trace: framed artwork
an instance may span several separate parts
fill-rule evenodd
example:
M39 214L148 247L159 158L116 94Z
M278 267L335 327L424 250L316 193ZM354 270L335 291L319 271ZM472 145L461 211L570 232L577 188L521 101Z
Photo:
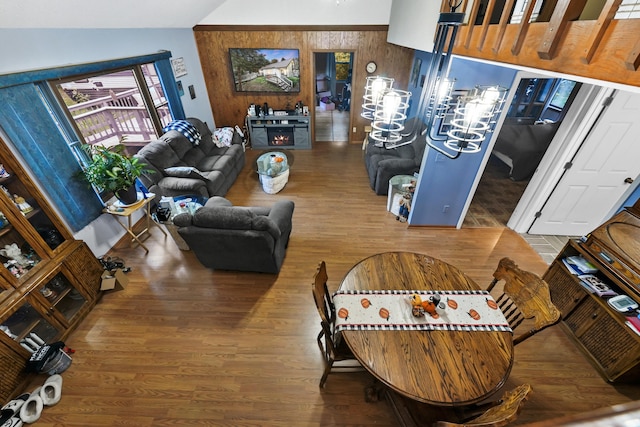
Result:
M300 78L299 55L298 49L273 49L265 48L261 49L247 48L229 48L229 55L234 87L236 92L256 92L295 93L300 92Z
M176 78L181 77L187 74L187 70L185 65L184 60L181 56L180 58L173 58L170 60L173 71Z

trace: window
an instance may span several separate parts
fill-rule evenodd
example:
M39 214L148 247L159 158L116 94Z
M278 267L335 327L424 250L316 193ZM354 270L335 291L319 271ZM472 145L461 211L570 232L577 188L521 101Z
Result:
M336 80L339 81L345 81L350 80L351 58L351 52L335 52Z
M73 119L78 134L82 135L83 143L110 146L122 143L126 146L128 154L135 154L142 146L161 135L163 126L171 121L168 103L153 64L143 64L111 72L91 75L75 76L55 84L55 91L61 104L65 106L68 116Z
M85 139L58 93L56 85L72 81L81 81L90 77L108 75L124 70L133 70L136 81L142 104L152 122L154 133L159 134L163 123L168 120L185 118L180 96L170 63L171 51L162 51L153 54L43 69L5 75L0 75L0 122L15 151L29 166L33 175L73 232L81 229L101 214L104 205L89 186L77 179L83 159L79 155L79 146ZM104 86L104 82L97 82L96 87Z
M561 79L550 102L550 106L558 109L562 110L572 94L573 90L576 85L576 81Z

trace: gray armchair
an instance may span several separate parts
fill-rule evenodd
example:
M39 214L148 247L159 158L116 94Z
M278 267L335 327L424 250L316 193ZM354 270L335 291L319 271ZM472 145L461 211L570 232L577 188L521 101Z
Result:
M261 272L278 274L282 265L292 228L293 202L281 200L274 203L272 207L244 207L232 206L230 200L217 196L209 199L205 205L193 214L185 213L176 216L172 221L178 228L178 232L204 266L213 269Z
M425 136L418 135L415 141L409 144L392 149L387 149L383 147L377 147L374 145L375 141L370 139L366 147L365 156L365 165L369 178L371 188L379 195L387 195L388 191L388 186L390 178L397 175L412 175L419 171L426 144ZM404 132L411 133L414 126L420 126L424 127L422 122L416 118L412 118L407 121Z

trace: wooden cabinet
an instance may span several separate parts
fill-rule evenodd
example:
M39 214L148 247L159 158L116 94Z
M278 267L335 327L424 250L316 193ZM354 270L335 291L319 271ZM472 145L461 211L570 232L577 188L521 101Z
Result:
M264 117L248 116L247 121L252 147L262 149L270 148L289 149L311 149L311 143L310 133L311 125L311 120L310 116L291 115L273 115Z
M0 276L0 365L3 375L0 385L0 401L5 401L19 392L21 387L29 378L24 368L33 350L43 342L49 343L66 339L71 332L93 307L98 299L102 266L84 242L76 240L58 217L20 163L0 139Z
M552 300L562 312L562 325L564 329L604 378L609 381L637 381L640 377L640 336L625 323L627 316L614 310L607 302L608 297L601 297L582 286L579 278L570 272L561 260L567 257L579 255L599 269L596 275L617 292L628 295L640 303L639 272L636 246L640 240L640 219L629 211L622 211L589 235L587 239L569 241L544 275L544 279L549 284Z

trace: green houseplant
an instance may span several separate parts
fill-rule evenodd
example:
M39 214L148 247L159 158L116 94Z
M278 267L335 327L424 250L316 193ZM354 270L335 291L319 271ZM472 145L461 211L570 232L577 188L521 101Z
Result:
M137 158L126 155L124 144L119 144L109 147L85 144L82 149L88 154L89 162L83 169L83 175L90 184L103 191L108 192L113 192L118 199L124 204L129 204L134 203L137 199L135 184L137 178L147 171L145 163L140 162Z

